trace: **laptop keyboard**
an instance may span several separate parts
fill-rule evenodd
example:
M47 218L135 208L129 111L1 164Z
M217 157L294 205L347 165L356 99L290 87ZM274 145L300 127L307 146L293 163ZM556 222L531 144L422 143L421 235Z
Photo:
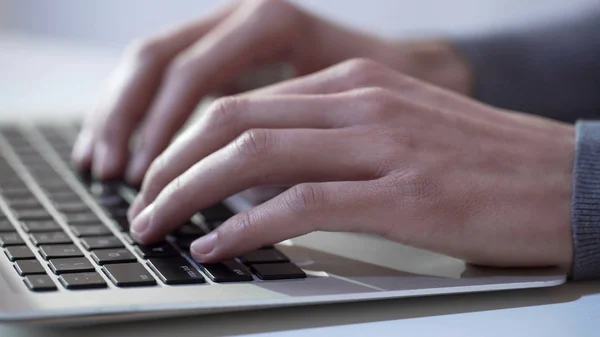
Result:
M73 126L59 128L46 127L24 131L14 127L0 130L4 145L0 161L0 196L3 204L0 210L0 248L26 286L33 291L78 290L82 289L169 286L234 282L258 282L263 280L301 279L307 277L304 272L273 246L267 246L234 259L214 264L199 264L192 259L188 252L192 242L216 227L233 215L222 203L200 212L160 243L150 246L136 244L128 234L129 224L126 215L129 203L135 195L136 190L120 182L94 182L89 175L74 171L69 164L73 139L78 129Z

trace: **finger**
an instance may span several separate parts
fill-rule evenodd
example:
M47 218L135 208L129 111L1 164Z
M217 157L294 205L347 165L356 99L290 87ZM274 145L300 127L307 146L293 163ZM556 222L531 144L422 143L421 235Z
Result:
M352 107L351 103L342 96L328 95L330 96L295 96L228 98L216 101L208 110L197 125L187 130L163 153L155 160L144 180L138 200L144 200L135 203L130 212L132 219L146 205L152 202L161 190L170 182L197 162L226 145L246 130L258 129L311 128L318 129L343 127L349 125L350 116Z
M148 108L160 84L161 77L165 67L175 56L203 35L225 16L232 11L233 3L209 14L202 19L163 33L149 40L136 44L130 49L110 80L102 102L99 106L88 115L82 133L90 136L80 137L75 148L79 150L73 154L75 164L82 168L87 168L92 165L95 174L102 178L109 178L119 175L124 169L128 155L128 146L131 135Z
M208 263L235 257L264 245L276 243L315 231L380 232L374 221L374 217L385 203L367 180L358 182L341 182L311 183L296 185L273 199L250 210L236 215L221 225L214 231L193 243L191 249L192 256L200 262Z
M308 181L323 181L356 180L374 177L379 174L374 155L362 153L355 145L361 142L347 142L350 137L360 138L348 129L330 130L272 130L256 129L245 133L229 145L204 159L167 185L153 202L134 219L132 225L132 235L142 243L156 242L191 217L194 213L234 194L255 186L277 184L292 184Z
M73 149L72 156L72 162L75 164L76 168L82 171L87 171L90 169L92 160L93 152L93 134L88 130L82 130L78 135Z
M346 61L312 74L282 82L245 93L241 96L263 96L278 95L301 94L305 95L338 93L360 88L377 87L388 89L397 92L399 97L402 97L409 101L424 103L430 106L446 110L464 111L464 114L474 110L473 105L480 104L453 92L435 86L403 74L383 64L371 60L358 58ZM475 118L482 118L480 114L473 114Z
M186 121L202 97L232 80L252 65L255 59L260 58L263 54L276 55L286 45L290 44L291 30L294 24L291 17L272 11L284 4L276 6L271 5L267 8L264 4L276 2L261 2L244 2L245 6L240 6L238 10L177 58L170 66L162 87L156 98L140 131L140 142L127 173L127 178L130 182L139 183L150 164L169 144L172 138Z

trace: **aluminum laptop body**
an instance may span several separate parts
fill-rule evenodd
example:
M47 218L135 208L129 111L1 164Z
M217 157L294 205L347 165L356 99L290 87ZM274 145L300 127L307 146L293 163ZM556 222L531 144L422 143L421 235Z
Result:
M0 322L77 325L172 316L193 315L280 307L370 300L555 286L565 282L566 275L557 269L499 269L475 267L456 259L404 246L375 236L340 233L317 232L270 247L235 260L228 267L203 266L193 261L187 253L190 237L210 230L209 215L201 212L188 223L189 232L173 234L167 241L168 257L163 249L149 252L131 241L127 232L127 224L122 222L122 209L112 208L112 203L129 202L134 191L117 183L107 186L86 180L73 171L68 162L71 146L78 131L75 125L65 123L59 125L5 124L0 127L0 209L1 213L0 250ZM240 197L232 197L223 204L234 211L250 207ZM167 264L174 260L177 266Z

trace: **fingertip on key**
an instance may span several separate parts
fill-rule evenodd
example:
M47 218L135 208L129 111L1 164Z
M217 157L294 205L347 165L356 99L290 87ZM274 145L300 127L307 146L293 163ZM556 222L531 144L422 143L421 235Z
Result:
M200 262L209 262L214 259L211 255L215 248L217 244L218 236L216 232L211 232L211 233L193 242L190 248L190 251L195 259Z
M101 180L109 179L113 177L118 176L119 172L119 165L117 156L112 152L107 143L101 142L97 144L94 150L94 154L92 166L92 172L95 177Z
M133 185L141 185L145 174L149 165L145 156L141 152L137 151L128 165L125 175L127 182Z
M88 169L91 165L93 153L93 140L91 134L88 132L82 132L78 136L74 146L71 158L73 162L78 168L83 169Z
M138 216L141 211L143 211L146 205L145 204L142 197L139 194L134 200L130 206L127 215L128 216L128 220L132 223L137 216Z
M142 241L146 241L147 239L148 233L151 227L151 223L153 219L154 215L154 204L150 204L149 206L145 208L135 217L131 223L131 232L134 237Z

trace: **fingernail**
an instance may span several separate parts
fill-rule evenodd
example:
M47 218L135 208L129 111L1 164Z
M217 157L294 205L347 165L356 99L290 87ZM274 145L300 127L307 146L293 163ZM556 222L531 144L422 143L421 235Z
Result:
M141 211L145 208L145 204L142 197L139 194L134 200L129 209L127 214L129 222L133 222L133 221Z
M216 245L217 237L216 233L213 232L193 242L191 246L191 251L195 258L199 260L203 260L205 255L206 255L213 251Z
M144 176L149 165L146 156L139 152L134 155L127 168L126 175L127 182L137 185L141 184Z
M90 132L83 131L78 135L72 154L72 161L79 165L83 165L87 166L91 163L93 148L92 143L92 136Z
M94 152L93 165L93 175L104 180L114 174L117 169L118 164L115 156L111 155L109 147L106 143L101 142L96 148Z
M151 222L154 214L154 204L151 204L143 210L133 221L131 224L131 233L135 240L143 240L145 235L149 231Z

